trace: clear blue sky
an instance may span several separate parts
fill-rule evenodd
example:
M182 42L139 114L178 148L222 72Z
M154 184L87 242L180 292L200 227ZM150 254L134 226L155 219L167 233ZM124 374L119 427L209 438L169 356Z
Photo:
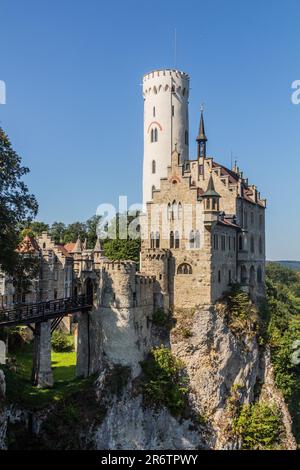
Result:
M5 80L7 87L7 104L0 106L0 124L8 133L15 147L32 173L25 179L41 204L38 219L48 222L84 220L94 214L98 203L115 202L118 194L127 194L130 203L140 202L143 152L143 103L141 92L142 75L152 69L174 67L173 35L177 28L177 67L189 73L191 78L190 111L190 137L196 136L200 104L205 101L208 152L223 164L230 165L231 150L250 182L257 184L263 195L268 198L267 225L268 258L300 259L299 237L300 227L299 207L300 175L300 107L291 103L291 83L300 77L300 2L296 0L220 0L153 1L132 0L120 1L85 0L0 0L0 43L1 47L0 80ZM196 146L191 144L190 157L194 157Z

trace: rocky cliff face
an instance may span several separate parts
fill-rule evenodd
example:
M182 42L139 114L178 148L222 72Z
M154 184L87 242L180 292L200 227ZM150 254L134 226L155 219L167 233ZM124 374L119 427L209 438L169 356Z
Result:
M283 415L285 434L283 445L286 449L296 449L296 443L291 431L291 420L286 406L280 392L275 388L269 353L259 347L255 334L237 336L227 327L223 308L208 307L186 313L176 312L176 327L172 329L169 338L164 338L164 343L169 345L174 355L184 361L189 381L189 404L194 414L203 416L206 425L197 425L189 419L175 419L166 408L155 410L143 406L142 396L135 396L132 382L128 385L121 398L113 398L108 408L107 415L92 437L95 447L99 449L201 449L205 448L218 449L239 449L241 444L231 431L232 419L229 404L234 399L241 405L251 403L255 399L277 404ZM98 395L99 399L105 395L104 374L97 382ZM160 344L163 339L153 332L153 344Z
M232 431L232 403L237 402L241 405L261 400L271 404L275 403L281 411L285 431L282 446L287 449L296 449L296 443L291 431L291 419L281 394L274 385L273 372L268 350L260 348L255 334L236 335L227 325L223 309L209 306L190 312L175 312L176 325L167 334L164 328L152 327L152 346L164 344L170 348L174 356L181 359L184 363L188 379L190 415L176 419L164 406L153 408L145 404L140 388L136 386L139 367L138 363L132 368L127 367L126 378L121 388L112 386L111 377L116 364L107 362L94 384L93 395L88 400L88 406L85 399L81 400L80 423L89 415L86 425L81 424L77 429L78 437L75 443L67 443L78 448L115 449L240 449L241 443ZM0 411L0 448L5 448L5 437L8 420L14 420L28 425L28 415L24 410L18 411L6 408ZM35 419L36 425L33 431L46 446L53 445L43 424L47 420L45 412L44 417ZM200 416L204 419L201 422L189 417ZM130 358L134 357L133 351L128 351ZM134 343L127 348L137 348ZM58 413L59 424L61 419Z

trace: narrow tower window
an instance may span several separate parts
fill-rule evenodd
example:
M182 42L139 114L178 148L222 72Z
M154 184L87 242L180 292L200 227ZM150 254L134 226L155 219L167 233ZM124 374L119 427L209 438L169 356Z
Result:
M155 174L156 172L156 163L154 159L152 162L152 174Z
M185 134L185 144L188 145L189 143L189 139L188 132L186 129Z
M155 117L156 111L154 106L153 109L153 117Z

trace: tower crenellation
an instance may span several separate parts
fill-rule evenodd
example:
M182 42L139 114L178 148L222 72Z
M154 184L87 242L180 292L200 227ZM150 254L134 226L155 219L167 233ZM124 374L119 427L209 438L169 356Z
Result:
M188 110L189 88L189 77L186 73L176 70L166 69L164 70L157 70L144 75L143 80L144 114L144 156L143 179L143 202L145 206L148 201L152 200L152 196L154 191L160 188L160 179L167 176L167 168L171 161L171 155L176 145L182 162L189 159L189 117Z

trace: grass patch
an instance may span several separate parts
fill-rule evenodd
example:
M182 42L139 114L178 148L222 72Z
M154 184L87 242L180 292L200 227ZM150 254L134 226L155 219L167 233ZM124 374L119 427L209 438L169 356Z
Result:
M36 410L61 400L71 395L84 389L93 379L78 379L75 377L76 363L76 352L52 352L52 364L54 379L54 386L50 389L39 389L33 386L30 381L31 375L33 352L33 345L29 344L15 354L15 361L16 373L6 366L2 366L5 372L7 387L7 401L11 403L16 403L30 409Z

